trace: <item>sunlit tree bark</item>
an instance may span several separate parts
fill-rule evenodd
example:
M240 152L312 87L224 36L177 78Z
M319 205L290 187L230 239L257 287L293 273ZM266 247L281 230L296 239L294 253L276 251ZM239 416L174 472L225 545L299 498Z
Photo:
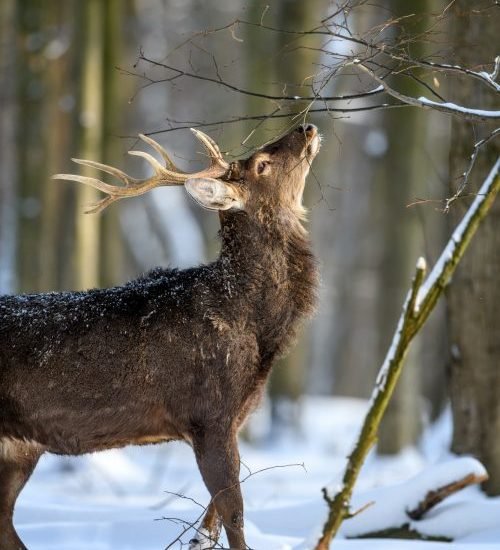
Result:
M78 157L83 158L100 158L102 149L103 95L103 57L104 35L104 3L99 0L88 0L80 5L81 25L82 64L81 81L81 94L79 114L80 130L80 141ZM82 215L85 206L97 201L99 196L96 190L88 186L80 186L78 190L76 224L75 255L75 279L77 288L90 288L99 285L100 265L100 216ZM86 169L81 171L86 174Z
M102 79L103 83L102 134L102 151L100 157L106 163L113 165L123 157L123 142L116 137L125 133L127 114L125 109L130 81L121 75L117 68L124 65L123 60L128 51L127 45L124 40L124 26L128 2L117 0L107 0L104 6ZM111 286L124 281L124 255L123 240L119 231L119 221L120 207L115 207L104 212L101 219L102 227L100 232L102 236L100 264L100 281L103 286Z
M452 448L455 452L475 455L482 461L491 476L485 487L490 494L500 494L500 283L500 202L497 201L456 273L448 293L448 313L450 328L450 348L451 358L450 383L454 428ZM498 30L500 26L500 12L488 2L479 0L458 0L452 4L453 15L451 33L455 55L454 62L469 68L476 68L481 64L491 64L498 52ZM453 121L450 154L450 172L454 191L455 183L469 161L471 145L493 128L484 125L479 128L458 118ZM491 109L498 108L498 98L477 80L463 79L459 85L453 85L450 90L450 100ZM497 138L481 152L474 169L473 182L480 183L500 152L500 142ZM455 203L451 208L450 223L454 223L463 213L470 201L462 200ZM477 192L477 186L469 190Z

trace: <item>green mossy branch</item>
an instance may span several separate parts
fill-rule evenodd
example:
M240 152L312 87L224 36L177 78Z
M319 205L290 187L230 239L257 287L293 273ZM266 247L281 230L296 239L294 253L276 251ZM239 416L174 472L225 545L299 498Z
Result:
M425 323L451 278L454 271L477 229L489 210L500 188L500 158L499 158L481 187L475 200L454 232L426 281L424 282L426 267L423 257L418 260L414 277L390 348L379 372L369 408L356 443L347 463L342 482L342 488L331 498L327 489L323 488L323 495L329 510L320 538L314 550L328 550L331 541L338 531L342 522L352 516L350 505L354 485L368 453L375 443L379 426L400 375L411 342Z

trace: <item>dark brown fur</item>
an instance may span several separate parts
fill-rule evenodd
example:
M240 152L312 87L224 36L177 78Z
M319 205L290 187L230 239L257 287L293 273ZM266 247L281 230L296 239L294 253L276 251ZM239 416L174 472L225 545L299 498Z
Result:
M300 221L297 194L301 195L309 162L315 155L307 156L304 128L232 166L227 182L245 200L245 209L220 211L222 249L219 259L212 264L179 271L158 268L123 287L75 292L0 297L0 550L25 549L11 524L14 502L43 452L73 455L132 444L153 443L170 440L185 440L193 446L203 478L214 500L204 525L207 529L216 522L215 508L224 523L231 548L245 548L243 532L243 506L238 482L239 462L236 437L239 427L258 402L273 361L288 350L303 319L313 312L317 279L315 261ZM264 155L274 163L273 174L258 176L255 164Z

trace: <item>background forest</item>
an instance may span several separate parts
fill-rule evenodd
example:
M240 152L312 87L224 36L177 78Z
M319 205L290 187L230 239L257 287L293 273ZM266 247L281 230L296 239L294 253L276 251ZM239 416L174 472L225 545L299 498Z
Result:
M251 422L242 436L257 446L295 432L300 442L306 395L368 398L398 319L417 257L423 255L432 265L500 151L499 139L491 139L479 154L468 183L468 192L444 213L444 200L454 193L478 140L490 134L494 126L419 108L370 108L390 101L377 95L335 103L322 98L364 92L377 86L368 76L352 68L337 70L337 63L363 46L308 30L321 28L342 3L326 1L197 0L1 0L0 11L0 293L26 293L119 285L157 265L185 267L214 259L218 251L217 215L199 209L180 188L160 189L139 198L118 202L99 215L83 215L84 207L100 198L96 190L51 179L51 174L77 171L70 157L94 159L118 166L134 176L146 176L146 165L125 153L141 146L135 135L145 132L163 145L181 168L191 172L206 164L188 127L200 127L217 141L228 158L240 158L303 120L316 124L323 136L323 148L314 165L306 191L309 230L320 263L322 283L318 312L289 356L274 371L265 408ZM451 407L453 422L452 450L478 456L489 471L488 493L500 494L500 283L500 206L497 202L451 283L446 302L440 304L415 344L379 435L377 453L391 456L420 443L422 434ZM396 41L412 59L455 64L476 71L491 70L499 52L500 7L491 1L380 0L376 2L347 2L335 17L336 25L368 40ZM475 78L418 67L414 79L394 69L391 82L410 96L432 95L429 87L444 100L483 109L499 109L498 96Z

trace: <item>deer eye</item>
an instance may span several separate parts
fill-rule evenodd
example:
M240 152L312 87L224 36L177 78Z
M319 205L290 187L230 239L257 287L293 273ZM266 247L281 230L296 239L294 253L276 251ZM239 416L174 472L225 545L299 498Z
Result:
M265 169L270 163L269 161L260 161L257 166L257 172L259 175L263 173Z

